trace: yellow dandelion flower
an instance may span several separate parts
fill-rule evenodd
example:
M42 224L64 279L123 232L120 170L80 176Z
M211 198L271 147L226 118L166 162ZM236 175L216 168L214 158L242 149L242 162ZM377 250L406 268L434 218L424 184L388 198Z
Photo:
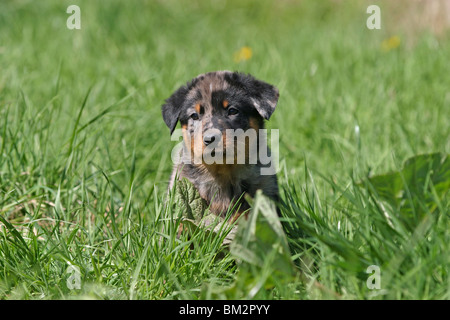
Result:
M385 52L387 52L397 48L400 46L401 42L400 38L397 36L393 36L385 40L381 43L381 49Z
M246 61L249 60L252 56L252 51L250 47L246 46L245 46L241 48L241 49L234 53L234 60L237 64L238 63L242 61Z

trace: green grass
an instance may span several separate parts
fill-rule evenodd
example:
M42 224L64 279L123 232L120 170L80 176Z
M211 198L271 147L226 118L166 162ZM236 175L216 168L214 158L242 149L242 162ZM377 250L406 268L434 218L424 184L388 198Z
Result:
M0 7L0 299L214 299L218 298L297 299L450 299L448 191L442 197L431 187L426 190L434 206L429 206L406 187L406 201L422 208L423 215L404 216L402 207L384 204L382 196L368 184L358 185L366 176L399 170L406 159L418 154L450 151L450 74L447 67L450 54L449 32L438 36L425 31L403 33L395 28L396 18L387 19L390 6L382 4L383 28L374 32L366 29L366 3L326 1L209 1L109 1L107 6L91 1L1 1ZM245 71L280 88L280 102L267 127L280 129L280 185L283 201L281 220L289 249L273 252L264 247L264 240L278 230L263 227L244 243L235 244L258 249L261 260L241 260L237 251L222 247L223 233L216 235L202 229L176 236L184 208L163 205L171 166L170 150L175 146L161 117L160 105L179 86L200 73L222 69ZM72 4L80 5L82 30L66 29L67 7ZM381 272L381 290L371 290L366 286L369 265L379 265ZM67 288L68 266L77 266L81 273L81 290ZM245 45L254 53L248 61L235 62L232 56ZM401 38L400 46L385 52L380 43L392 36ZM293 261L281 266L291 271L279 275L278 264L266 263L279 256Z

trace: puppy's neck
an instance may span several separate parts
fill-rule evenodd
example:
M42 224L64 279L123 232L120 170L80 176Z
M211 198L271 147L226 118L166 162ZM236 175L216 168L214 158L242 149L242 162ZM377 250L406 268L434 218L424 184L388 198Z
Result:
M205 168L208 172L216 178L225 178L229 177L230 179L235 178L235 176L239 174L240 172L244 170L245 165L233 164L206 164L204 163L200 165Z

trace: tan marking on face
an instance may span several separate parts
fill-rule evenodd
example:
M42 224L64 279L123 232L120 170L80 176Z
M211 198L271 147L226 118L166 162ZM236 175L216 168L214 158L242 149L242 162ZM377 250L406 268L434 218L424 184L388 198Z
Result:
M200 114L201 108L201 106L198 102L195 106L195 109L198 114Z
M245 148L245 158L248 162L250 158L250 154L253 154L258 152L257 147L258 146L253 143L255 142L252 143L246 139ZM249 129L247 130L255 130L256 132L256 139L258 139L258 133L261 128L261 123L259 119L255 117L250 117L249 120Z
M224 108L227 108L229 106L229 102L227 100L223 100L223 103L222 104Z
M254 117L250 117L249 120L249 127L255 130L259 130L260 128L258 119Z
M192 150L193 148L193 143L190 138L189 133L187 129L187 124L182 124L182 128L183 140L185 144L185 146Z
M201 128L196 130L195 131L191 138L191 149L193 153L193 155L194 163L197 164L203 162L203 152L205 147L203 141L202 129Z

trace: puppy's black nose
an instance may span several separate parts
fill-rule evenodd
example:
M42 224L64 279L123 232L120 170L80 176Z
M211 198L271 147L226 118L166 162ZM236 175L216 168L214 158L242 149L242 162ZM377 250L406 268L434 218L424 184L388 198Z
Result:
M205 133L203 137L204 144L207 146L208 145L215 141L217 139L219 139L219 133L207 132L209 133Z

